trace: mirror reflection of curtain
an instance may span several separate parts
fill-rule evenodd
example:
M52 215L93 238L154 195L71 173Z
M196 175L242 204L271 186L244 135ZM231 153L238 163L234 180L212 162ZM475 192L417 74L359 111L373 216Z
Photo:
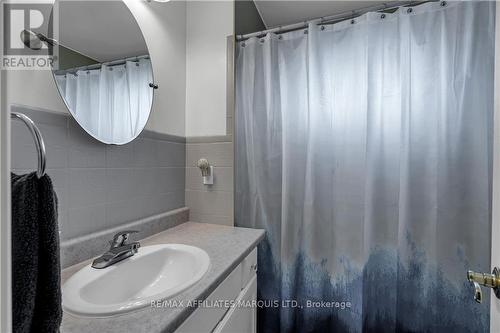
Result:
M259 249L259 298L268 302L297 300L302 307L268 307L259 309L259 332L487 332L489 325L489 291L485 291L483 304L474 303L473 289L465 278L467 269L489 272L492 162L494 37L495 2L450 1L424 4L410 9L401 8L393 14L369 13L357 19L323 27L311 24L307 30L250 39L238 44L236 61L235 196L235 222L237 226L265 228L266 236ZM318 307L307 307L307 300L318 302ZM351 302L351 308L342 308L340 302ZM319 302L339 302L337 306Z
M136 62L128 61L123 65L109 66L103 65L101 69L87 70L80 70L75 74L56 75L56 81L59 87L60 91L73 115L83 127L93 135L108 143L120 143L125 142L138 135L147 121L152 101L153 91L149 84L153 81L151 63L149 59L141 59Z

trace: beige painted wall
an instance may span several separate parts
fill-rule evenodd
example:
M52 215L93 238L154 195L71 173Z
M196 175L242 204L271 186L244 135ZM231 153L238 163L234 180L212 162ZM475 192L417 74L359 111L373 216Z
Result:
M186 36L187 40L186 63L186 137L226 135L226 95L227 37L234 34L234 1L187 1L187 29Z
M159 132L181 136L185 135L186 66L186 2L179 0L166 3L131 0L124 0L136 18L143 33L150 53L153 66L155 82L159 85L159 89L155 92L153 111L146 128Z
M9 332L12 330L11 319L11 249L10 227L11 223L10 184L11 180L10 173L10 146L9 142L10 132L10 118L7 110L5 88L6 77L5 72L0 70L0 268L0 332ZM0 35L3 36L2 28L0 26ZM4 16L0 7L0 17Z

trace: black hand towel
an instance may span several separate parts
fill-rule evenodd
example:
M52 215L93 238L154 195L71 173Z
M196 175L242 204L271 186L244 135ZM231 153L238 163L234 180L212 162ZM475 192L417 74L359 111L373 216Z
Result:
M46 175L38 179L35 172L25 175L11 175L12 195L12 301L13 309L12 313L14 333L41 332L47 333L58 332L62 317L60 275L59 240L57 217L57 199L50 178Z

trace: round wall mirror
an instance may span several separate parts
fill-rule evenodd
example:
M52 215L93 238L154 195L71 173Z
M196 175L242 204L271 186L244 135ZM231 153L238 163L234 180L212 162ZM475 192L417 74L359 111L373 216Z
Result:
M58 20L54 26L58 27L54 53L57 57L53 64L53 73L59 92L71 114L85 131L98 140L108 144L125 144L136 138L144 129L152 107L154 89L158 87L154 83L150 56L142 33L133 15L123 1L91 1L59 0L55 2L53 19Z

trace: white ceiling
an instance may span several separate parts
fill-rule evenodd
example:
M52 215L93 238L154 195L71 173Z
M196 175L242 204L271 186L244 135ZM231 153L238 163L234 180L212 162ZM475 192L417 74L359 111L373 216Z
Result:
M392 1L359 1L355 0L347 1L338 1L332 0L328 1L306 0L302 1L284 0L254 0L255 3L267 28L271 28L283 25L301 22L307 20L337 14L344 12L385 3L389 3Z
M60 0L59 5L59 40L62 45L68 47L100 62L104 62L134 56L148 54L147 48L141 31L129 9L122 1L88 1Z

